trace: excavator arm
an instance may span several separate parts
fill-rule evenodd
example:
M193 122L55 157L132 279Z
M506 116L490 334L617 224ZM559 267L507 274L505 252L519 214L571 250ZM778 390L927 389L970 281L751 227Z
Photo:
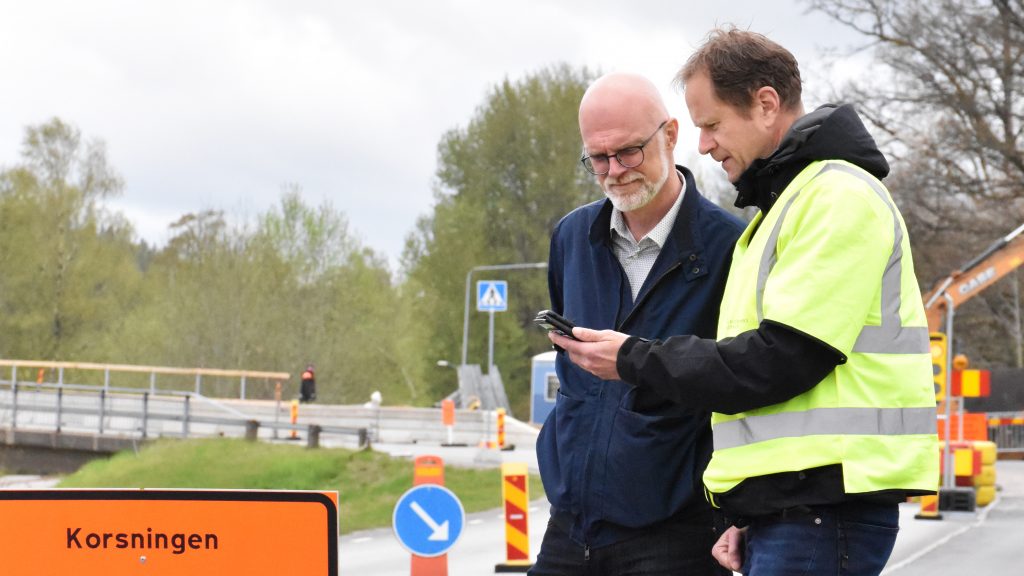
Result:
M995 242L980 254L940 281L924 297L924 302L929 331L939 331L943 319L950 305L954 309L986 289L1000 279L1020 266L1024 263L1024 224Z

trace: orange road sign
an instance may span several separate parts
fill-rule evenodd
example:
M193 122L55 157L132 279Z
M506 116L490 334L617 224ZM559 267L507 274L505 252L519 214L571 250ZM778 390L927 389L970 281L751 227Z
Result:
M174 576L185 574L244 574L254 576L280 576L283 565L290 574L338 576L338 503L337 492L273 491L137 490L0 490L0 552L4 576L29 576L69 574L80 576L119 576L123 575Z

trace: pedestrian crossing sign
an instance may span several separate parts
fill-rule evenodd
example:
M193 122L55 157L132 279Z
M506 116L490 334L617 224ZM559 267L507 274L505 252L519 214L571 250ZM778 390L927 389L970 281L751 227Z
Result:
M498 312L507 311L508 307L507 298L507 281L485 280L477 281L477 310L485 312Z

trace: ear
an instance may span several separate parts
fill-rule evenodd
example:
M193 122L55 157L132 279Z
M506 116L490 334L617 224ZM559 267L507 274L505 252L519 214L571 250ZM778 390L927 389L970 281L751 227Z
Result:
M755 107L755 111L767 124L772 124L781 112L781 100L776 90L772 87L768 86L764 86L757 90L754 97Z
M679 133L678 124L678 120L671 117L664 128L665 138L665 147L673 151L678 140Z

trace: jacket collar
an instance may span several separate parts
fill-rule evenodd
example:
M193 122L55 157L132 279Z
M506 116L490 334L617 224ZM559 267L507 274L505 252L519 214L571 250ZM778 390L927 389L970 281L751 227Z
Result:
M755 205L763 212L768 212L778 197L797 174L813 161L822 160L845 160L862 168L881 180L889 173L888 163L852 106L826 104L798 119L787 132L776 151L766 158L755 160L743 173L735 184L737 191L735 205L740 208Z

